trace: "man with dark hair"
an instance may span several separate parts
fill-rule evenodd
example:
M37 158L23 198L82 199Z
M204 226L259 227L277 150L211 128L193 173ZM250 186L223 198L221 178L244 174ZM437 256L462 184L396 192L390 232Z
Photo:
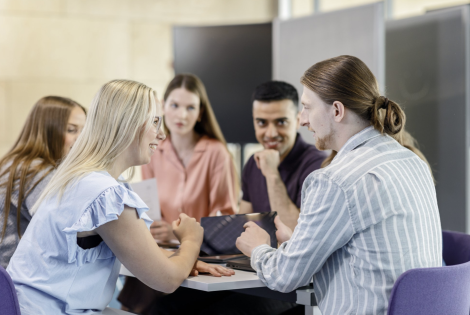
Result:
M311 145L306 143L297 131L299 127L298 102L298 94L295 87L285 82L275 81L269 81L256 87L252 97L253 107L253 120L257 140L263 145L264 150L256 153L251 157L243 169L242 180L243 196L240 207L240 213L263 212L276 211L283 222L292 229L296 226L300 211L302 183L310 173L319 168L326 155Z

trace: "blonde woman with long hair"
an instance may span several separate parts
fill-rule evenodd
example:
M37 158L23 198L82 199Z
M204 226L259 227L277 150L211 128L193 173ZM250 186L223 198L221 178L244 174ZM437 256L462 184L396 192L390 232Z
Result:
M0 249L0 265L6 269L12 256L33 215L32 208L54 173L60 161L69 151L83 128L86 118L86 111L81 105L71 99L57 96L46 96L37 101L28 116L19 137L12 148L0 161L0 222L1 226Z
M226 142L215 117L203 83L197 76L190 74L179 74L172 79L166 88L163 99L164 125L167 137L157 149L150 162L142 167L142 179L157 178L159 200L162 213L162 221L156 221L152 223L150 230L155 239L162 241L167 241L175 238L171 224L182 212L199 221L203 217L212 216L218 213L226 214L233 214L236 206L239 187L232 159L227 149ZM130 310L140 314L151 308L154 300L160 293L150 289L134 278L127 278L126 283L118 299L123 305L123 309Z
M51 180L35 206L37 211L11 260L7 270L15 284L22 315L90 313L103 310L112 298L121 262L138 278L152 288L166 292L173 292L190 273L195 274L199 271L228 275L233 273L224 268L196 262L204 231L196 221L183 214L173 224L173 228L182 245L176 254L158 248L148 229L152 221L145 213L148 209L144 202L123 184L120 176L127 168L148 163L151 156L165 136L160 127L162 120L162 112L156 100L154 90L140 83L123 80L115 80L104 85L93 100L83 132Z

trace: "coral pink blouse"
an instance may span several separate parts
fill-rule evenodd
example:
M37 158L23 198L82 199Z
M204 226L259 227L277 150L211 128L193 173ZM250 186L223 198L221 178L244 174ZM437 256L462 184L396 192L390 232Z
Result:
M220 210L223 214L233 214L236 207L234 181L234 170L230 155L224 145L217 140L202 136L196 145L191 159L186 168L179 159L172 145L169 135L158 147L153 155L150 163L142 167L143 179L156 178L163 221L170 223L177 219L180 213L184 213L198 221L202 217L214 215Z

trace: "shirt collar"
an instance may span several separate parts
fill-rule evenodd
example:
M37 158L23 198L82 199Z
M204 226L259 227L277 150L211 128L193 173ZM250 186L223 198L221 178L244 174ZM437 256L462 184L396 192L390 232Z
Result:
M106 170L99 170L101 171L96 171L96 173L99 173L112 178L116 180L119 184L124 185L127 183L126 180L122 174L120 175L119 176L117 180Z
M376 137L381 135L379 131L375 130L373 126L370 126L365 128L350 138L343 146L338 153L335 158L336 159L350 152L359 146L368 141Z

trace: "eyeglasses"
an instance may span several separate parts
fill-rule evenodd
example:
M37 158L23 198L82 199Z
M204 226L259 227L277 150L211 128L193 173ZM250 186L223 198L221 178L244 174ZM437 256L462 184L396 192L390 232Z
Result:
M156 128L157 133L160 129L163 121L163 116L155 116L155 120L156 120L158 121L154 121L154 125L156 122L156 125L157 123Z

